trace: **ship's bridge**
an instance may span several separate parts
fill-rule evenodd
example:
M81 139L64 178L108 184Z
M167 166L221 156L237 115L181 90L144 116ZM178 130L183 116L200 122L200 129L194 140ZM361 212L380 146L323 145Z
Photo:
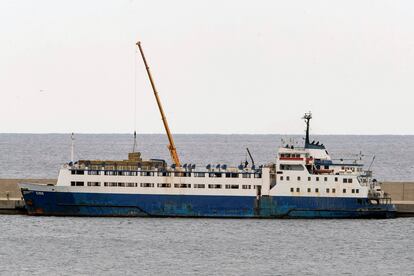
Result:
M279 148L277 160L277 168L284 170L303 170L304 167L311 174L333 174L337 175L346 174L354 174L359 175L363 173L363 165L356 160L351 161L342 159L336 160L331 159L325 148L318 148L296 147L289 145L287 145Z
M296 163L299 161L303 161L312 157L310 155L304 148L300 148L292 146L287 145L284 147L280 147L278 153L278 160L286 162L292 162Z

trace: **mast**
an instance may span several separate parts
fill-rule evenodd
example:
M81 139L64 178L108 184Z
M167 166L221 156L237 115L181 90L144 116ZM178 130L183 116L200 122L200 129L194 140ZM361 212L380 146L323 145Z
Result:
M164 126L169 142L168 148L170 152L171 157L176 167L181 167L180 161L177 153L173 138L170 131L167 120L164 113L159 96L157 91L148 65L142 48L141 46L141 42L139 40L136 44L138 47L144 63L146 68L147 73L155 96L156 100L162 119Z
M312 115L310 111L309 113L305 113L305 114L303 118L305 120L306 126L306 134L305 143L305 147L309 145L310 143L309 133L310 125L310 120L312 119Z
M136 149L137 143L136 131L134 131L134 141L133 148L132 152L135 153Z
M73 165L74 161L74 145L75 141L74 134L73 132L71 135L71 162Z

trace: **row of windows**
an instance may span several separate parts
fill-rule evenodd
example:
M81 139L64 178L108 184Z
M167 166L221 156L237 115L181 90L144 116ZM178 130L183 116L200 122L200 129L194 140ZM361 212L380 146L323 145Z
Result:
M261 173L240 173L228 172L224 173L220 172L164 172L142 171L141 172L135 171L109 171L87 170L86 174L91 175L99 175L122 176L169 176L173 175L177 177L198 177L223 178L260 178L262 177ZM81 175L85 174L84 170L72 170L70 174L77 175Z
M299 158L302 156L299 154L291 153L293 154L287 153L282 153L281 155L280 153L280 157L285 158L283 157L292 158Z
M135 183L113 182L104 182L104 187L140 187L151 188L155 187L160 188L171 188L171 183L156 183L156 187L154 183L139 183ZM223 185L219 184L208 184L208 189L222 189L224 185L226 189L239 189L240 185L236 184ZM173 188L191 188L192 184L180 183L175 183ZM84 186L84 182L72 181L70 186ZM87 182L87 186L101 186L101 182ZM203 189L207 186L204 184L193 184L193 188ZM242 189L252 189L252 185L241 185L241 190ZM256 189L256 187L254 184L253 188Z
M341 168L342 170L356 172L354 171L361 172L362 172L363 169L360 167L348 167L342 166Z
M352 183L353 181L353 179L351 178L343 178L343 183ZM280 176L280 180L283 181L285 179L287 180L285 181L290 181L290 176L286 176L286 178L283 177L285 176ZM328 177L323 177L323 179L325 182L328 181ZM315 177L315 181L320 181L320 177ZM297 176L297 181L301 181L301 177L299 176ZM334 180L336 182L338 182L338 177L335 177ZM308 177L307 180L310 181L311 181L311 177Z
M280 170L288 170L299 171L303 171L304 169L303 165L297 164L281 164L280 166Z
M336 193L336 189L335 188L329 189L331 188L326 188L326 193L331 193L329 192ZM351 193L353 194L355 193L359 193L359 189L351 189ZM314 191L315 193L319 193L319 188L315 188ZM312 192L312 190L311 188L307 188L307 192L310 193ZM298 186L296 189L296 192L300 192L301 189ZM344 194L347 193L347 189L344 188L342 191ZM291 192L295 192L295 188L291 187L290 190Z

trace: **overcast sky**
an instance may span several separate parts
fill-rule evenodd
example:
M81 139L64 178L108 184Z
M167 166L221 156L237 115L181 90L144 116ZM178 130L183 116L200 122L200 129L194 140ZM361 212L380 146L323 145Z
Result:
M0 6L0 132L129 133L134 129L134 89L136 81L137 129L138 133L163 133L163 127L142 61L135 48L136 41L141 40L173 133L266 133L297 134L303 132L304 124L300 117L310 109L314 116L312 131L321 134L414 134L412 115L414 84L414 1L404 1L187 1L3 1Z

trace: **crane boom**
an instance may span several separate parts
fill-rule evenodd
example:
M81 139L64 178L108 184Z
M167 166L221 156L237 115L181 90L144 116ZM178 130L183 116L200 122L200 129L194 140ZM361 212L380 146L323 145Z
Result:
M140 41L139 40L136 44L138 47L144 63L154 94L162 119L167 135L169 142L168 148L170 152L171 157L176 167L181 167L181 164L176 149L172 135L170 131L166 117L164 113L160 99L153 79L151 74L150 69L146 60Z

